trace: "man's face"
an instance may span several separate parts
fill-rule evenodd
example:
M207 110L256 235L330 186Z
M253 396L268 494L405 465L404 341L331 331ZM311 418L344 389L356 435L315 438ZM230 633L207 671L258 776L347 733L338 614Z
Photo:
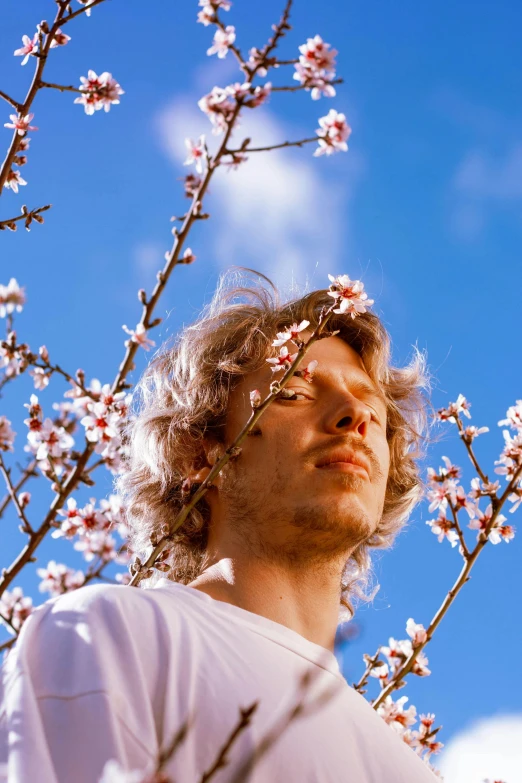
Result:
M384 399L366 372L358 354L338 336L318 340L303 359L302 368L315 358L318 362L312 383L294 376L286 387L299 395L295 400L275 399L263 414L251 435L244 440L240 457L226 466L218 483L218 496L212 499L212 517L219 527L226 524L235 541L260 556L297 564L326 562L349 555L356 545L370 536L381 518L389 467L389 449L386 436L386 407ZM263 398L268 394L270 381L283 377L283 372L273 373L268 362L266 367L243 378L230 397L226 428L226 445L233 441L251 415L249 392L258 388ZM296 352L295 344L288 343L289 352ZM362 463L365 467L352 464L351 460ZM336 461L326 466L333 457Z

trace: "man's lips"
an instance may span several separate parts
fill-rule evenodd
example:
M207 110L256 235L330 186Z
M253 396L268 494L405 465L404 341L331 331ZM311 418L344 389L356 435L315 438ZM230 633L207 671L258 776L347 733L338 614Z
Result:
M359 452L345 449L340 449L332 451L323 457L316 463L316 467L321 468L326 468L331 466L331 468L343 469L342 466L346 464L346 471L349 472L350 468L359 468L359 472L364 471L368 479L370 476L370 466L369 462L365 456Z

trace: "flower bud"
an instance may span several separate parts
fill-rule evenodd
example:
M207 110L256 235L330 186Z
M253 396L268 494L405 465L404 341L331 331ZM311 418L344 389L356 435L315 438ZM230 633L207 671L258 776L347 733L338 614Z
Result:
M258 407L261 403L261 396L260 392L257 389L250 392L250 403L252 408L254 409Z

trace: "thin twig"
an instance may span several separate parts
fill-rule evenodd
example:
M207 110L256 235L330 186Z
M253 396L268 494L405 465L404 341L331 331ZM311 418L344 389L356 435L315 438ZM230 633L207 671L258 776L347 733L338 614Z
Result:
M460 418L457 414L455 417L458 429L464 443L470 459L477 472L481 479L484 484L488 484L489 480L487 476L481 468L475 455L471 443L463 435L464 431L464 427Z
M24 472L21 478L13 488L14 492L17 493L28 480L31 477L38 477L40 474L34 470L38 462L36 460L32 460L28 467L24 469ZM12 499L12 495L8 492L7 494L0 503L0 518Z
M0 230L7 228L11 224L21 220L27 221L29 218L33 219L35 215L37 215L49 209L53 205L49 204L42 207L37 208L27 212L23 212L19 215L13 218L8 219L0 221Z
M4 91L0 90L0 97L2 98L15 108L18 112L20 109L20 104L6 93Z
M276 86L271 88L271 92L293 92L306 89L310 90L315 86L313 85L310 86L305 84L299 84L301 85L280 86ZM334 85L343 83L343 78L339 78L328 82L328 84Z
M31 536L35 533L25 514L21 506L10 478L10 469L6 467L1 452L0 453L0 472L3 476L7 487L8 492L15 507L17 513L22 523L20 527L21 531Z
M229 761L227 754L238 737L250 724L252 717L260 702L256 701L245 709L240 708L240 717L239 721L234 728L218 753L217 758L208 770L204 772L199 783L207 783L219 770L227 765Z
M233 155L240 153L244 153L244 154L256 152L262 152L296 146L300 147L305 144L318 141L318 136L310 138L304 139L297 141L286 141L286 142L269 146L253 148L248 147L234 150L226 150L224 154Z

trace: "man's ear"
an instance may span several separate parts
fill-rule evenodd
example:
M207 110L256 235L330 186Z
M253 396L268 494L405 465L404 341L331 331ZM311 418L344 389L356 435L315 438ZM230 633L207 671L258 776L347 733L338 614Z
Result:
M201 454L195 461L192 467L187 473L187 477L191 483L202 483L207 477L215 464L225 452L225 446L215 441L204 440L202 443L202 450ZM221 474L218 474L212 482L219 488L221 479Z

